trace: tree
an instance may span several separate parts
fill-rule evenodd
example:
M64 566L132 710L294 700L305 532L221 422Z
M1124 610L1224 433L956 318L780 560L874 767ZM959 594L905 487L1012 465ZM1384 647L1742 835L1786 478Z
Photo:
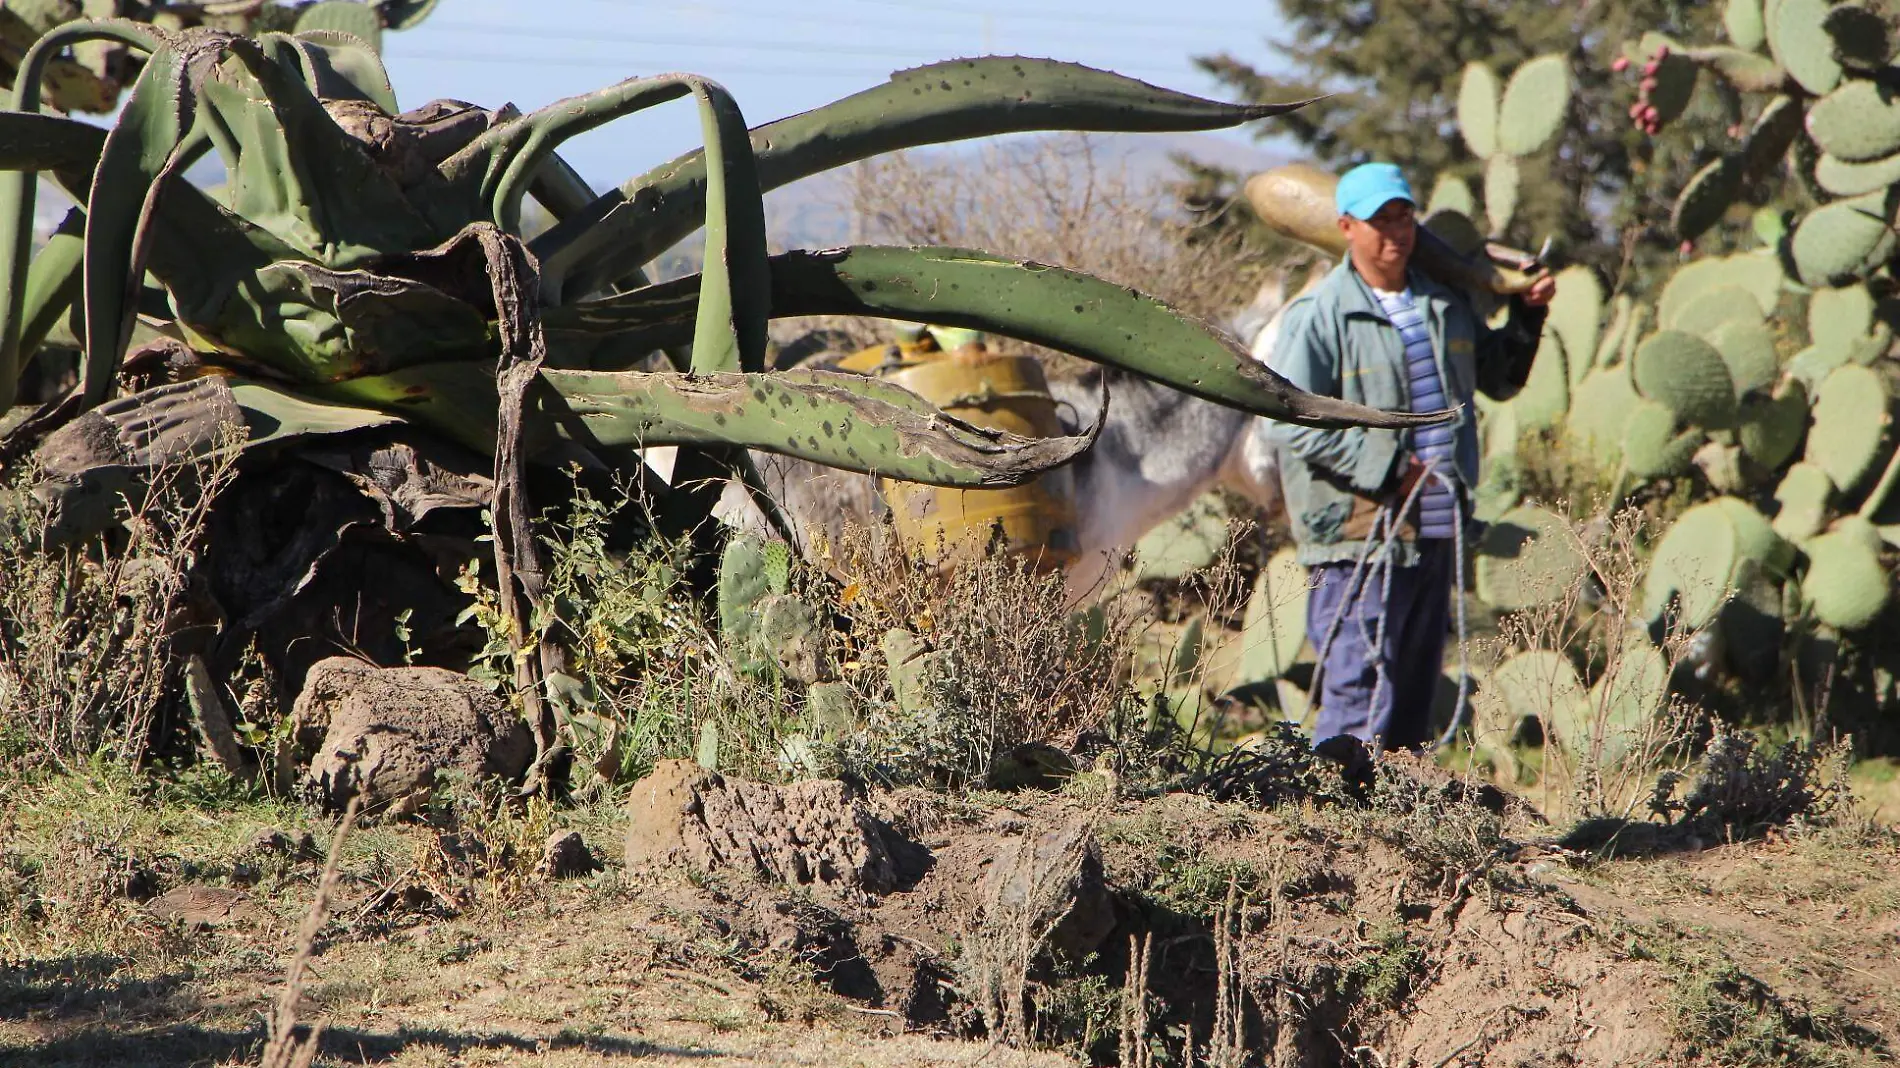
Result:
M1423 197L1441 174L1464 178L1477 187L1480 167L1458 134L1455 112L1463 68L1482 61L1504 76L1532 56L1553 52L1567 57L1574 86L1572 105L1553 149L1526 161L1521 204L1505 239L1532 248L1550 236L1568 260L1592 263L1618 279L1627 257L1639 264L1671 257L1677 242L1666 231L1672 199L1699 165L1732 141L1728 129L1749 119L1741 102L1704 78L1688 113L1653 139L1634 126L1628 111L1636 99L1640 65L1620 73L1612 67L1627 45L1649 31L1703 41L1720 36L1720 7L1653 0L1587 0L1575 5L1505 0L1276 0L1288 28L1286 38L1267 42L1285 75L1227 53L1197 58L1197 63L1246 100L1283 100L1332 94L1259 133L1261 137L1289 134L1318 161L1343 168L1373 158L1395 161L1405 168ZM1204 172L1190 176L1184 192L1191 205L1207 209L1232 194L1232 187Z

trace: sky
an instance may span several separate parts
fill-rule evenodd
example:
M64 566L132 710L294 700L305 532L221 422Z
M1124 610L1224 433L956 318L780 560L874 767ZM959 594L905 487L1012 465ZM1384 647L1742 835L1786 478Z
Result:
M1269 58L1264 42L1276 26L1272 0L1203 0L1178 18L1151 0L692 0L444 0L418 28L386 34L383 54L402 107L412 107L436 98L461 99L491 107L509 101L526 111L634 76L686 70L713 78L733 93L751 125L794 114L880 83L894 70L944 59L986 54L1019 54L1069 60L1111 69L1173 89L1220 96L1219 85L1191 65L1190 56L1228 50L1256 62ZM561 153L597 188L620 182L699 144L699 124L691 102L677 100L570 141Z

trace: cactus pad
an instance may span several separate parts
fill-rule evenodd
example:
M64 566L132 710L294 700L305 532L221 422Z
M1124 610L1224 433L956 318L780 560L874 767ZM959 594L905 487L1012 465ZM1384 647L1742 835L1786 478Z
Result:
M1634 636L1623 643L1617 655L1591 687L1575 723L1557 723L1558 740L1566 749L1594 756L1598 762L1613 763L1622 760L1638 747L1647 724L1664 708L1668 697L1668 663L1661 650Z
M1139 580L1171 580L1183 578L1214 563L1227 543L1231 517L1218 495L1206 494L1196 501L1185 511L1163 523L1138 541L1135 547L1135 574Z
M1629 474L1639 478L1657 478L1672 477L1686 471L1703 435L1697 429L1678 432L1675 414L1666 406L1656 401L1639 398L1625 424L1622 449L1624 463Z
M1823 21L1823 28L1833 44L1834 58L1847 70L1873 73L1884 67L1893 54L1892 30L1886 19L1876 12L1855 4L1846 4L1831 9Z
M1440 175L1434 184L1426 212L1428 217L1443 211L1452 211L1468 217L1475 213L1476 201L1468 183L1462 179L1451 175Z
M1886 355L1893 342L1893 329L1885 322L1877 322L1868 336L1856 339L1848 346L1848 361L1862 365L1867 365Z
M1803 349L1788 361L1787 373L1805 385L1810 392L1814 392L1832 371L1848 362L1849 349L1839 344L1828 345L1816 344Z
M1273 555L1263 569L1249 599L1245 612L1239 673L1235 681L1239 684L1259 682L1280 677L1295 662L1304 643L1309 580L1305 569L1296 562L1294 550L1287 548Z
M1827 519L1829 504L1835 487L1824 470L1810 463L1798 463L1789 468L1775 492L1775 499L1778 507L1772 523L1776 532L1788 542L1801 543L1819 532Z
M1808 392L1799 381L1787 380L1770 396L1755 394L1746 398L1742 404L1737 432L1738 443L1753 462L1768 470L1777 470L1794 454L1801 444L1808 422Z
M1575 386L1593 366L1593 356L1598 350L1598 332L1603 310L1603 290L1593 270L1582 266L1572 266L1558 272L1555 278L1556 292L1549 305L1547 326L1559 336L1566 352L1570 385Z
M1572 392L1572 405L1564 428L1571 441L1593 456L1598 467L1612 468L1621 454L1626 427L1639 399L1623 370L1598 368L1590 372Z
M1677 606L1676 625L1680 630L1697 631L1708 624L1733 591L1732 584L1738 561L1736 528L1727 511L1712 501L1688 508L1659 539L1643 587L1643 615L1652 622L1663 619L1673 601Z
M1647 97L1649 104L1657 109L1657 121L1665 126L1683 115L1693 97L1700 71L1699 66L1682 55L1678 49L1672 47L1669 53L1662 57L1654 74L1657 84ZM1638 62L1645 62L1656 53L1657 47L1664 39L1646 34Z
M1889 257L1894 247L1894 235L1888 221L1887 191L1879 192L1822 205L1802 218L1785 244L1785 257L1798 280L1809 286L1843 285L1858 280Z
M1878 456L1888 420L1886 387L1883 377L1874 370L1849 363L1830 372L1817 391L1812 411L1812 424L1807 441L1807 460L1824 470L1837 488L1850 491L1870 470Z
M1764 316L1773 316L1777 309L1785 279L1779 259L1770 248L1761 251L1731 255L1721 261L1724 267L1722 275L1726 283L1743 288L1754 297Z
M1848 517L1833 529L1808 541L1805 547L1810 563L1801 585L1801 593L1818 621L1842 631L1860 630L1874 622L1887 604L1891 579L1879 561L1880 538L1870 523L1858 517Z
M1837 346L1846 350L1865 337L1874 324L1876 304L1872 294L1863 284L1835 289L1817 289L1809 299L1808 327L1812 341L1818 345Z
M1734 424L1737 397L1727 367L1718 351L1702 338L1677 330L1664 330L1652 335L1639 346L1632 369L1635 387L1642 395L1666 405L1681 421L1706 428L1722 428Z
M1564 654L1549 650L1534 650L1516 654L1497 667L1490 676L1488 690L1509 712L1512 717L1520 719L1535 717L1545 724L1576 716L1576 707L1587 699L1586 692L1573 666Z
M1560 55L1538 56L1521 65L1513 74L1504 91L1497 122L1497 146L1502 153L1523 156L1541 151L1561 127L1570 100L1571 86L1567 65Z
M1758 321L1731 321L1718 326L1708 334L1708 339L1717 349L1729 371L1734 389L1739 396L1772 385L1778 376L1779 370L1773 332L1766 324Z
M1478 546L1475 573L1477 594L1486 604L1500 611L1516 611L1553 603L1562 598L1587 567L1569 523L1559 515L1535 506L1518 506L1490 524Z
M1516 210L1521 180L1521 173L1516 157L1501 153L1491 157L1487 164L1484 179L1484 196L1487 219L1492 235L1500 235L1505 232Z
M1723 22L1729 39L1736 47L1751 51L1757 50L1765 43L1766 35L1762 5L1762 0L1727 0L1724 10Z
M1802 88L1817 96L1829 93L1841 82L1842 68L1834 56L1834 44L1823 26L1828 12L1828 0L1778 0L1772 20L1767 25L1767 37L1774 58Z
M1743 185L1744 169L1739 155L1730 154L1712 161L1694 175L1679 194L1672 211L1671 224L1677 239L1691 242L1720 220L1734 203Z
M1457 103L1457 120L1465 143L1473 155L1480 159L1488 159L1498 151L1498 133L1500 86L1496 76L1489 66L1479 62L1472 62L1465 67Z
M730 649L738 667L746 671L758 671L768 665L758 648L761 604L773 593L766 542L749 535L735 534L728 541L721 555L717 587L717 604L722 642Z
M1724 284L1707 290L1684 307L1669 328L1709 340L1717 329L1732 322L1758 326L1764 317L1759 306L1750 294L1739 286Z
M1688 305L1707 292L1720 286L1735 284L1724 269L1723 258L1709 257L1693 260L1679 267L1671 274L1662 291L1657 305L1657 322L1659 327L1666 329L1675 328L1676 322Z
M1861 195L1881 190L1900 179L1900 153L1872 161L1851 164L1831 155L1822 155L1815 168L1815 181L1822 189L1835 196L1848 197Z
M1774 530L1769 520L1745 501L1733 496L1721 496L1711 502L1726 513L1735 529L1737 562L1750 561L1768 574L1785 575L1793 563L1795 548Z
M1633 307L1629 324L1625 328L1617 356L1618 361L1627 369L1634 361L1634 355L1640 341L1645 335L1645 328L1654 311L1648 304L1638 304Z
M1543 334L1525 385L1511 402L1519 431L1547 429L1558 425L1569 407L1567 354L1559 336L1547 326Z
M1836 90L1811 106L1806 121L1808 131L1822 152L1846 162L1863 163L1883 159L1900 151L1900 97L1869 80L1849 79Z
M1633 299L1626 294L1619 294L1612 303L1611 317L1608 327L1602 331L1595 353L1594 365L1600 368L1610 366L1616 362L1623 336L1630 329L1635 306Z

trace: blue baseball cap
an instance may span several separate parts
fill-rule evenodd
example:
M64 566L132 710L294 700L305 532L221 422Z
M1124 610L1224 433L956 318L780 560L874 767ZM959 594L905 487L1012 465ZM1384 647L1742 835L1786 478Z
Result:
M1398 166L1391 163L1375 162L1356 166L1341 177L1334 195L1338 213L1369 221L1388 201L1399 199L1415 205L1416 198Z

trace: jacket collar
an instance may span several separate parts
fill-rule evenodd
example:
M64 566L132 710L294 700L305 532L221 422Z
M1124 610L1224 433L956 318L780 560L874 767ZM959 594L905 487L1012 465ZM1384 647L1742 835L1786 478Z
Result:
M1386 315L1371 287L1355 270L1349 255L1342 259L1325 283L1343 315L1365 315L1384 320ZM1415 299L1426 301L1428 308L1448 300L1449 290L1413 265L1407 265L1407 284Z

